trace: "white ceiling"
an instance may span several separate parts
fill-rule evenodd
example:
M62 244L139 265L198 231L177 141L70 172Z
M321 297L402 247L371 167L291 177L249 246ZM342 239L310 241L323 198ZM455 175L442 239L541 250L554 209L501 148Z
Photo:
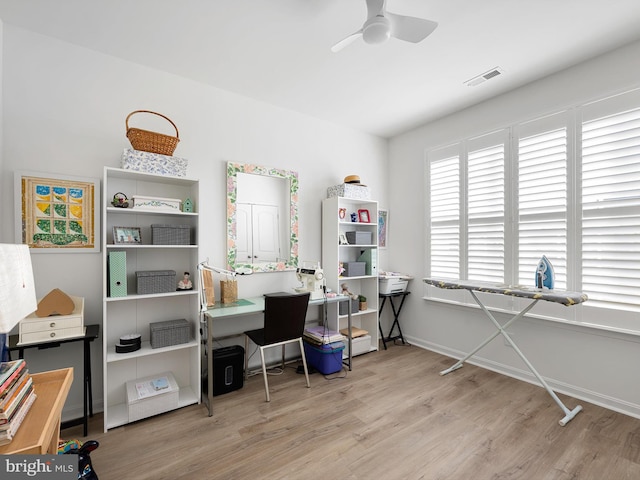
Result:
M433 34L417 45L394 39L374 47L359 40L339 53L331 53L330 46L360 28L366 17L365 0L0 0L0 17L2 21L121 58L186 77L268 103L384 137L388 137L509 90L640 38L640 0L387 0L387 11L430 19L440 24ZM469 88L463 82L498 66L505 73L478 86Z

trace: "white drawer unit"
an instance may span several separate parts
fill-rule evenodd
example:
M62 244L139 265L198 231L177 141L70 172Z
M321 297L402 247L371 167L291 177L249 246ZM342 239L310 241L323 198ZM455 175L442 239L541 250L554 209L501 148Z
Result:
M39 317L34 313L22 320L19 325L19 341L18 345L37 343L81 336L85 335L84 318L84 298L69 295L74 303L74 311L68 315L56 315L44 317Z
M21 342L17 345L22 345L34 343L40 343L50 341L54 341L69 338L84 336L85 332L85 328L83 327L64 328L60 328L38 331L27 333L21 333Z

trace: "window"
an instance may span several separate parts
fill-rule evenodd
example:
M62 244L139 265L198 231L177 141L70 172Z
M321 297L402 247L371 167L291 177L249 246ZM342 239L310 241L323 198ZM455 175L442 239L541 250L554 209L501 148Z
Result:
M505 274L505 163L505 145L501 143L469 152L467 166L467 191L468 275L469 279L497 282L504 282Z
M586 292L591 300L586 304L608 323L607 309L640 312L640 89L510 127L501 132L463 141L428 153L426 162L427 188L427 275L434 277L475 279L510 284L534 285L537 262L545 254L554 266L556 288ZM620 322L637 321L637 313L633 316L620 315ZM432 289L428 296L435 297L441 294ZM632 327L640 333L640 324ZM627 323L619 329L629 329Z
M582 288L588 291L591 301L636 306L640 304L640 108L584 121L582 127Z
M532 285L535 277L535 268L542 255L546 255L553 265L555 274L555 284L557 288L567 289L567 194L567 129L563 128L548 130L518 139L517 186L518 193L517 202L518 269L517 282L522 285Z
M455 278L460 276L460 230L459 226L460 218L460 173L459 158L455 156L435 161L430 166L430 176L431 180L430 187L430 247L431 269L434 275Z

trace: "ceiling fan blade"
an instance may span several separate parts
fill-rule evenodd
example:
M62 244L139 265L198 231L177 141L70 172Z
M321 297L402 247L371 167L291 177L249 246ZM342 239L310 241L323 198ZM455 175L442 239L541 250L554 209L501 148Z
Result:
M387 12L386 17L391 21L391 36L408 42L417 43L423 40L435 30L439 23L430 20L414 17L400 15Z
M379 15L384 15L386 0L366 0L367 10L367 19L370 19Z
M341 50L352 43L354 41L362 36L363 31L362 29L348 36L337 43L331 47L331 51L335 53L339 52Z

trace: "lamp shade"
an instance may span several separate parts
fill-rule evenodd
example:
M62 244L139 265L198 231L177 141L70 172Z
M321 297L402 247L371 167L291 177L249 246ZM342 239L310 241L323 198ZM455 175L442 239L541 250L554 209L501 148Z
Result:
M31 259L28 245L0 244L0 333L7 333L21 320L37 309L37 303Z

